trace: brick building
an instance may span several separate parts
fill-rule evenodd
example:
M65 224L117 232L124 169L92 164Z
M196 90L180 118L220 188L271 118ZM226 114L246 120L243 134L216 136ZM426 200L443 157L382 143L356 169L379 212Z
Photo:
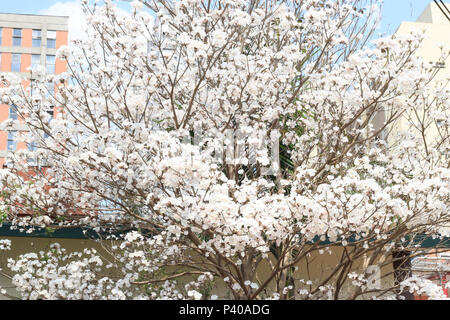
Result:
M49 73L59 74L66 71L66 67L65 62L56 58L56 53L59 47L68 44L68 17L58 16L51 16L24 14L10 14L0 13L0 77L6 73L18 73L24 75L26 78L31 79L31 73L26 69L34 65L41 65L45 67ZM22 142L17 142L16 136L18 132L27 130L26 125L18 125L10 131L0 131L0 168L4 166L5 158L9 150L21 149L28 147ZM6 104L0 104L0 123L9 118L17 119L18 116L14 107ZM49 90L54 91L55 89L53 85L49 85ZM30 82L28 79L23 85L28 86Z

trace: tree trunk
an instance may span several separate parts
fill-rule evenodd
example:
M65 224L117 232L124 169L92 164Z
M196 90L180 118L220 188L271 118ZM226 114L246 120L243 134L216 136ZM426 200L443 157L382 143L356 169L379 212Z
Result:
M394 281L396 285L397 285L412 275L411 267L412 267L411 263L410 252L405 250L401 251L395 251L392 253L393 259L394 277ZM403 296L405 300L414 300L414 294L409 292L408 290L401 291L399 288L397 292L399 296Z

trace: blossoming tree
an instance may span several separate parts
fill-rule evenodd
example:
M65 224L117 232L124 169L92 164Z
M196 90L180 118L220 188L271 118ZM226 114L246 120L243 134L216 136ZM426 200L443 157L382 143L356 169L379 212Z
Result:
M9 87L0 89L3 101L17 106L18 113L31 130L19 136L32 147L10 153L7 168L0 170L2 189L1 209L7 220L21 226L82 226L111 231L130 230L123 239L102 241L106 254L88 250L70 254L56 244L47 252L25 254L7 264L14 273L13 281L24 298L65 299L136 298L332 299L397 298L406 291L423 291L434 298L442 295L430 282L405 274L379 286L370 284L371 270L401 262L399 252L418 255L419 236L440 239L448 235L449 211L448 113L450 93L446 82L434 82L435 69L415 55L424 35L392 36L371 41L378 19L378 1L350 0L243 1L233 0L134 1L131 14L123 14L108 0L103 7L84 3L88 20L87 37L59 50L57 58L67 60L68 72L59 76L47 75L40 67L32 70L33 83L25 88L21 79L9 77ZM413 116L405 133L396 129L396 122L407 114L429 121L427 126L418 126ZM333 251L340 256L332 265L313 263ZM54 96L46 90L49 81L58 86ZM321 268L321 276L313 276L310 268ZM387 280L397 271L381 272ZM0 249L7 250L10 244L3 240ZM450 54L442 49L442 60ZM4 130L14 123L5 121ZM426 135L432 129L440 134Z

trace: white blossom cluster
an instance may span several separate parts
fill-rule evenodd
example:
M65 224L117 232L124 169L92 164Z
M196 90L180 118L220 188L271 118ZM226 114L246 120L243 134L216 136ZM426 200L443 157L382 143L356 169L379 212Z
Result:
M11 250L11 240L6 239L2 239L1 241L0 239L0 250L5 250L3 251L10 250Z
M366 43L376 22L377 5L365 0L246 1L232 0L134 1L129 15L120 13L112 1L106 0L104 6L86 6L89 37L58 50L57 58L67 61L68 71L60 75L47 75L41 70L34 70L34 83L26 89L19 78L8 79L10 86L0 89L2 101L16 105L20 116L31 129L19 138L34 147L10 153L6 169L0 169L2 192L0 207L16 225L49 226L89 226L98 230L125 227L136 230L127 234L122 242L109 248L114 260L89 252L70 254L57 247L46 253L24 255L9 263L15 284L25 299L203 299L228 297L215 289L221 286L235 299L276 298L339 299L344 280L358 284L355 298L369 289L351 274L353 262L368 253L374 261L395 251L417 248L413 235L448 236L450 179L448 160L449 87L447 82L432 83L434 69L415 55L425 35L391 36ZM294 270L313 253L330 252L333 245L344 248L340 264L330 270L329 281L301 285ZM407 132L394 131L402 116L410 120ZM420 127L411 116L418 113L431 124ZM48 93L47 82L58 85L55 96ZM373 122L378 114L385 116L381 125ZM262 173L268 165L277 169L271 174ZM257 274L265 265L270 271L263 276ZM14 123L6 120L1 129L11 128ZM439 134L425 137L432 126ZM261 143L260 136L278 144ZM442 60L450 54L443 49Z
M430 280L421 278L416 276L407 279L400 284L401 289L406 288L412 293L415 293L419 295L424 295L428 297L433 300L448 300L448 299L443 292L441 286L437 285Z

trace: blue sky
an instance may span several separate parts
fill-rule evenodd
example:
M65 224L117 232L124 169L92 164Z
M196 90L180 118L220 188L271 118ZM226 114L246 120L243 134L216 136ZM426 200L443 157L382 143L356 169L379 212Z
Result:
M57 3L66 3L77 2L74 0L10 0L12 1L6 0L0 0L1 4L0 8L0 12L5 13L20 13L37 14L40 10L44 10L48 8ZM126 8L130 6L124 1L118 1L123 3L120 7Z
M384 7L383 7L381 24L377 32L380 33L391 33L395 32L397 28L402 21L415 21L425 8L433 0L385 0ZM56 14L67 15L74 12L72 9L76 0L0 0L1 4L0 8L0 12L7 13L19 13L42 14ZM118 1L119 6L125 9L129 9L129 4L124 1ZM63 10L66 5L67 10ZM72 20L77 20L75 16Z
M433 2L433 0L385 0L383 5L382 16L379 32L384 33L390 34L394 33L402 21L415 21L429 4ZM450 2L448 0L443 2Z

